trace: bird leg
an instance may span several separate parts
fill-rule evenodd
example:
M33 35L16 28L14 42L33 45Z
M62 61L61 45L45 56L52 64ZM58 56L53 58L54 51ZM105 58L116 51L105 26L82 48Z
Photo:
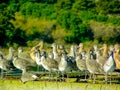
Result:
M111 80L112 78L112 72L110 72L110 84L112 84Z
M107 85L107 71L105 74L105 82Z
M49 71L49 77L48 81L52 80L51 79L51 71Z
M64 72L62 72L62 80L64 80Z
M90 72L89 78L92 79L92 74Z
M3 70L1 68L1 78L2 80L4 75L3 74Z
M66 72L67 77L66 82L68 81L68 74Z
M40 66L38 64L37 66L37 70L39 73L40 69Z
M93 84L95 84L96 77L94 73L93 74Z
M86 78L87 74L85 69L84 74L85 72L85 78L84 78L86 82Z
M56 71L56 81L57 83L57 79L59 76L59 71Z

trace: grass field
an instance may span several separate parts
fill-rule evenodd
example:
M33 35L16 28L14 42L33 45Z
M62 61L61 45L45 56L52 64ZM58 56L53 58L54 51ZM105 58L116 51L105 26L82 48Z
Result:
M96 82L96 84L92 84L92 80L88 78L87 81L84 81L84 76L82 76L82 72L81 71L81 76L79 81L76 81L78 76L79 76L79 72L76 72L68 73L69 78L67 79L65 78L66 81L56 81L56 76L55 78L53 73L53 77L49 82L48 79L48 72L47 72L43 74L43 72L35 72L38 73L41 75L43 75L37 80L39 81L29 81L24 84L21 82L20 81L21 74L19 71L18 74L15 73L9 74L10 73L6 74L6 76L2 79L0 79L0 90L120 90L120 76L117 75L117 73L113 73L112 80L112 84L106 84L103 82L104 78L104 75L97 75ZM109 75L108 78L109 80Z
M111 84L113 85L107 84L100 84L84 83L68 82L63 82L47 81L30 81L24 84L20 82L21 81L17 79L15 80L11 79L7 79L5 80L0 80L0 90L120 90L120 85L118 84Z

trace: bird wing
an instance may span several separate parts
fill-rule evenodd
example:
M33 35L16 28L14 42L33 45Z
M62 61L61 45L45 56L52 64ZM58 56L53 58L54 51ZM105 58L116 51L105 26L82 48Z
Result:
M77 66L80 70L84 68L85 70L86 66L85 60L83 60L85 61L81 60L77 62Z
M53 59L47 59L47 63L48 67L53 68L58 68L58 62Z

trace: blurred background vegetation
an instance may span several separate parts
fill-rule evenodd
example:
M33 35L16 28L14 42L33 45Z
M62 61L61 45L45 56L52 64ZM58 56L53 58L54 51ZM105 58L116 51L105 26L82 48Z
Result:
M73 43L77 44L81 42L85 43L90 42L89 44L91 44L91 42L103 43L112 44L116 43L120 43L120 0L0 0L0 46L2 46L7 47L12 45L16 47L19 46L31 46L40 40L42 40L50 44L54 42L66 44L64 43L73 44Z

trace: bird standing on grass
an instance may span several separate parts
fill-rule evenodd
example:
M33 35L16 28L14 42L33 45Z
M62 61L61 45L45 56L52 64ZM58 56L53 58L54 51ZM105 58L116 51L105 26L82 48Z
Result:
M91 51L89 52L87 52L86 57L86 63L87 69L90 73L91 74L93 75L93 82L94 84L96 79L95 74L103 73L103 71L98 63L93 59L93 55Z
M86 60L84 59L82 59L82 55L78 53L77 53L75 61L76 61L76 64L78 68L80 71L84 71L85 77L84 79L86 80L86 70L87 72Z
M111 83L111 76L113 71L115 70L116 66L114 59L114 50L112 53L106 61L103 67L103 69L105 73L105 80L106 84L108 80L107 79L107 74L110 73L110 85Z
M51 73L54 72L58 72L58 63L55 59L47 57L45 50L44 52L41 52L41 56L40 61L41 59L41 65L42 65L44 69L49 71L49 81L51 77Z
M14 70L14 66L12 62L15 49L14 51L13 47L11 47L9 48L9 52L5 57L5 54L4 56L2 52L0 55L0 62L1 74L1 78L3 78L3 70L7 71L7 72L12 70L13 68Z
M0 68L3 70L7 71L12 70L13 67L9 61L5 59L1 54L0 57Z
M60 72L62 73L62 79L64 79L64 73L66 73L67 75L67 79L68 77L67 71L68 72L71 71L72 67L72 62L65 53L62 53L61 60L59 63L58 67Z

